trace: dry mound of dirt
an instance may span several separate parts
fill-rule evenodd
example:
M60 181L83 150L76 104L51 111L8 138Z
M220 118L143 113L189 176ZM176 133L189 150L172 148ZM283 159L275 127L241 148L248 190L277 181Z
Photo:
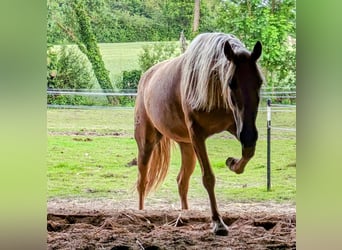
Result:
M143 211L128 209L124 209L113 212L93 210L83 211L69 210L72 212L62 211L48 211L47 220L48 239L47 237L48 249L296 249L296 218L295 213L271 213L267 211L230 213L226 212L221 213L224 221L229 227L229 236L215 236L211 231L210 213L206 211L191 210L187 211L173 210L149 210Z

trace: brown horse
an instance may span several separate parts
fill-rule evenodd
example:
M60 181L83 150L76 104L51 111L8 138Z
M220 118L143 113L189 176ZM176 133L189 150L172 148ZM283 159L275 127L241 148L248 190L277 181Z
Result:
M135 137L138 147L138 163L139 173L137 183L137 188L139 195L139 209L144 209L144 200L149 191L156 188L165 178L170 160L170 141L173 140L179 144L182 158L181 168L177 178L178 186L182 209L188 209L187 195L190 177L194 170L197 158L201 167L203 184L207 191L209 196L215 235L228 235L228 228L224 223L218 211L214 190L215 177L211 168L206 150L205 141L211 135L224 131L228 131L240 141L242 146L242 155L241 160L229 157L226 162L227 166L233 171L239 174L243 172L246 165L254 154L258 135L255 123L259 102L259 93L263 78L256 63L261 54L262 46L258 40L251 53L245 47L235 36L221 33L205 33L197 36L189 46L185 53L176 58L159 63L149 69L140 79L135 109Z

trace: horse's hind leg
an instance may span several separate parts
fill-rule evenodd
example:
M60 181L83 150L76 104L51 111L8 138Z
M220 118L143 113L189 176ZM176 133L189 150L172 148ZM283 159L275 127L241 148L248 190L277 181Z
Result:
M178 189L180 197L182 210L183 209L188 209L187 192L188 194L189 183L190 177L194 170L196 162L196 158L195 153L191 144L185 143L179 143L180 148L181 152L182 162L180 171L177 177Z
M161 137L160 133L156 130L145 114L145 116L139 117L139 121L136 121L135 128L135 139L137 143L138 147L138 161L137 159L139 173L137 183L137 188L139 195L139 208L140 210L144 209L144 201L146 193L146 186L148 181L147 177L148 169L149 165L148 164L151 157L152 152L155 146L159 141Z

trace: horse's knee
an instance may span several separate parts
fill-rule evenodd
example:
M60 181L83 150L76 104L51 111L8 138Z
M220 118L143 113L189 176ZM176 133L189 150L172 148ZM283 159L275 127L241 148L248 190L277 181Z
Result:
M207 174L203 175L202 179L204 187L208 190L209 189L213 189L215 185L215 180L216 182L215 176L211 173L209 174Z
M178 185L178 187L181 181L181 174L180 172L177 176L176 180Z

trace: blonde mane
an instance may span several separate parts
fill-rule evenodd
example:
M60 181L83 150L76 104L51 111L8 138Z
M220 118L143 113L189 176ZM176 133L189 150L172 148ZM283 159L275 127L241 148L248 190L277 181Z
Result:
M235 51L246 46L233 35L218 33L205 33L197 36L192 42L189 47L182 56L183 64L182 68L183 72L181 82L181 93L182 97L191 108L195 110L199 110L210 111L219 108L228 108L228 82L233 77L235 70L235 65L227 59L224 53L224 44L228 41L234 51Z

